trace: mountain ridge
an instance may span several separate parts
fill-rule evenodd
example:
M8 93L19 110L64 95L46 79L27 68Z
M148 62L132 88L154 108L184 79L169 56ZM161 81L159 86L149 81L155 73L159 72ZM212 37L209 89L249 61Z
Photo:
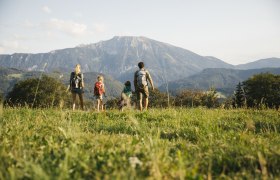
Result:
M131 72L136 71L138 62L140 61L144 61L156 84L160 84L164 82L181 78L197 73L205 68L226 67L231 67L233 66L222 61L214 61L199 55L188 50L165 43L144 37L126 36L115 36L113 39L76 47L56 50L47 53L27 54L21 53L9 55L0 55L0 66L19 69L40 71L44 70L48 72L55 71L59 71L68 72L72 70L76 64L81 64L83 72L97 72L107 74L119 79L123 79L132 80ZM172 77L168 75L172 73ZM44 68L46 63L48 65Z
M255 61L243 64L235 65L236 69L254 69L267 68L272 66L272 63L274 67L280 67L280 58L272 57L270 58L260 59Z
M186 49L163 42L155 40L142 36L114 36L113 38L95 43L79 45L75 47L53 50L46 53L15 53L11 55L0 55L0 66L21 69L27 71L42 71L51 72L55 71L64 72L71 72L76 64L81 64L82 70L84 72L93 72L102 73L113 77L118 80L123 82L128 80L133 81L133 74L138 69L137 65L139 61L144 61L147 68L149 70L156 85L161 85L169 81L173 81L188 77L198 73L208 68L225 68L240 69L249 68L253 69L267 67L280 67L280 58L271 58L260 60L245 64L235 66L225 62L222 60L212 56L202 56Z

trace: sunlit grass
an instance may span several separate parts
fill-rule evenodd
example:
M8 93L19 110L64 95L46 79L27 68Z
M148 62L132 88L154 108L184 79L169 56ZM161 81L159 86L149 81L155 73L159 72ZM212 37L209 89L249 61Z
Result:
M54 179L105 178L109 179L116 178L120 179L143 178L164 179L196 178L200 179L211 178L280 178L280 112L275 110L255 110L239 109L233 110L196 108L192 109L153 109L142 113L135 111L120 112L116 111L108 111L103 113L48 109L40 109L34 110L26 108L12 109L0 109L0 179Z

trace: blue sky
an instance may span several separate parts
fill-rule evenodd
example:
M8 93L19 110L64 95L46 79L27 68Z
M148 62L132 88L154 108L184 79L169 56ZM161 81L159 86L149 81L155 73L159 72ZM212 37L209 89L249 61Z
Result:
M0 54L11 54L17 52L33 53L48 52L52 50L73 47L82 44L88 44L110 39L114 36L143 36L184 48L204 56L209 55L214 56L232 64L240 64L264 58L275 57L280 57L280 0L274 0L154 0L42 0L0 0Z

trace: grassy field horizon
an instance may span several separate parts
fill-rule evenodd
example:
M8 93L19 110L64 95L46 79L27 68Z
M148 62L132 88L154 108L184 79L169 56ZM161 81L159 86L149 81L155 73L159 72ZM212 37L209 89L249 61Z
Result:
M276 110L231 109L229 110L221 109L189 108L151 109L145 112L133 111L120 112L115 110L110 110L103 113L50 109L3 108L0 112L0 179L141 179L145 178L156 179L196 179L219 178L274 179L280 178L280 112Z

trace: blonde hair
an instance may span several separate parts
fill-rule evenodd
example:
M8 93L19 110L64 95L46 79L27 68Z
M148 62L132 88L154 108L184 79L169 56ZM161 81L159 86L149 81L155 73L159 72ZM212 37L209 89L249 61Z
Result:
M81 72L81 68L80 64L77 64L75 67L75 74L79 74Z
M103 81L104 80L103 76L99 75L97 78L98 81Z

